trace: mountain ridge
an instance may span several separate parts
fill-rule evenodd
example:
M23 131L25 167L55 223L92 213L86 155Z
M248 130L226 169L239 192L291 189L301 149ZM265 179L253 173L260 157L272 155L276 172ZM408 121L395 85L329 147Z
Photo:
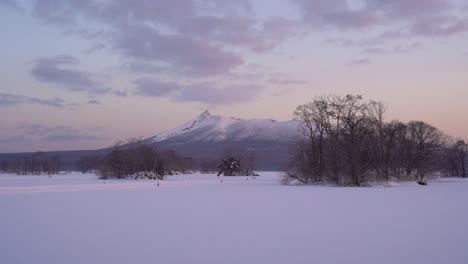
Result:
M251 119L229 118L217 115L213 115L207 110L191 120L173 129L167 130L145 140L146 142L153 143L163 142L169 140L173 140L177 138L193 142L210 142L233 141L253 140L264 141L288 141L297 135L297 128L300 122L295 120L285 121L278 121L271 119Z
M287 166L291 158L291 149L298 135L299 121L295 120L285 121L276 121L272 119L251 119L229 118L216 115L212 115L209 111L205 111L192 119L173 129L167 130L145 140L146 143L153 144L159 149L164 150L173 150L185 156L191 157L197 160L219 160L227 150L256 156L255 157L257 170L284 170Z

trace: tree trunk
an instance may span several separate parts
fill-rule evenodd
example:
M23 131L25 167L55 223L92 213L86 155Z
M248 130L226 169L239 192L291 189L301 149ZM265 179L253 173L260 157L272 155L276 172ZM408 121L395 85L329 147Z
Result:
M466 176L465 160L463 156L461 160L462 173L462 177L465 178Z

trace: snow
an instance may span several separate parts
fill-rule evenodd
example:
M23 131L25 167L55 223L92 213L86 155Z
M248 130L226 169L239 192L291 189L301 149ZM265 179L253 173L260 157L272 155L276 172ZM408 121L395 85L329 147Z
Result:
M224 177L222 182L214 175L189 175L173 176L157 185L156 181L113 180L103 181L90 174L75 173L57 176L28 176L0 175L0 264L29 263L205 263L397 263L468 263L468 180L456 179L441 179L423 187L412 182L392 184L392 187L377 187L357 188L314 186L284 186L279 183L279 174L269 172L257 177Z
M231 140L238 141L247 139L266 140L288 140L296 136L299 122L294 120L280 122L270 119L248 119L228 118L220 116L211 115L207 110L195 118L174 129L169 130L156 135L148 139L149 142L161 142L181 135L185 135L192 133L189 138L193 141L208 141L217 142L225 140Z

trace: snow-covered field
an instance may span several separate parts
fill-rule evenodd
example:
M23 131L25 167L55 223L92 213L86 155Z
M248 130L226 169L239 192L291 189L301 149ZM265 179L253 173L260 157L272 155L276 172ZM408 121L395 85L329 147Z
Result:
M62 264L83 263L89 264L122 263L201 263L205 264L244 263L425 263L468 263L468 180L444 179L424 187L409 182L390 187L356 188L314 186L280 186L278 173L263 173L256 179L241 177L225 177L222 182L214 175L174 176L156 186L157 181L100 181L93 175L74 174L58 176L28 176L0 175L0 264L26 263Z

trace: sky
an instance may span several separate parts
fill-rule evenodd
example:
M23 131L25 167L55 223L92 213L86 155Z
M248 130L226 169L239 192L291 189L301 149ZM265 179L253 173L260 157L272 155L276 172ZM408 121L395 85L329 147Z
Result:
M242 118L272 118L278 120L291 120L295 108L317 96L329 94L359 94L368 100L384 101L388 106L387 120L424 120L453 137L468 140L468 1L460 0L153 0L0 0L0 21L2 25L0 47L0 153L11 152L88 149L108 147L118 140L134 137L147 138L188 121L208 108L212 114Z

